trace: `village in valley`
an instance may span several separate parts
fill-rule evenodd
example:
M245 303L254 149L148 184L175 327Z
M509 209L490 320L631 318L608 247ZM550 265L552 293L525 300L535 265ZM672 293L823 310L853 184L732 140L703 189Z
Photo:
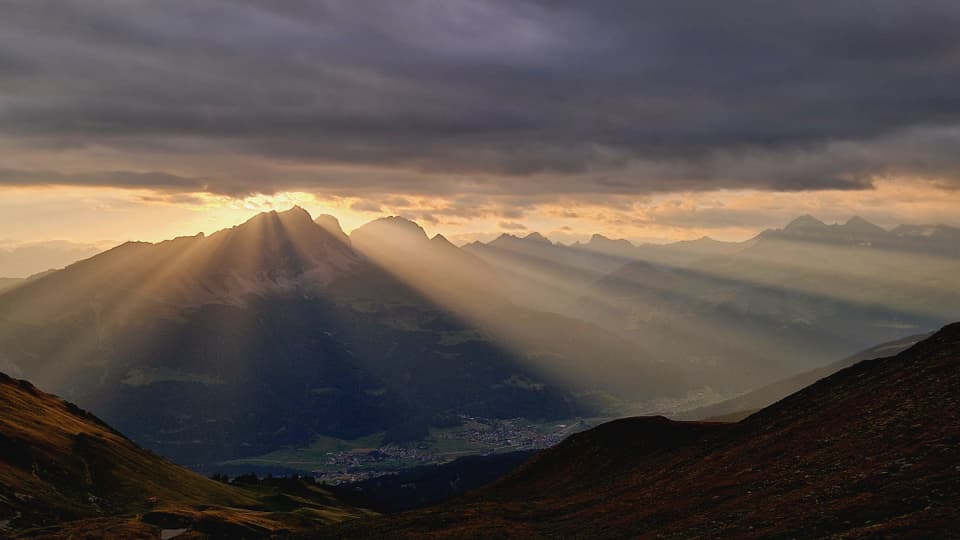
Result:
M318 481L332 485L358 481L419 466L443 464L468 455L485 455L546 448L555 445L571 434L582 431L600 423L601 419L574 419L537 423L522 418L498 419L460 415L458 426L431 430L428 436L422 440L399 444L395 443L383 444L382 437L370 437L353 441L339 441L335 444L325 441L304 449L292 449L254 458L234 461L228 464L270 468L277 467L301 471L311 475Z

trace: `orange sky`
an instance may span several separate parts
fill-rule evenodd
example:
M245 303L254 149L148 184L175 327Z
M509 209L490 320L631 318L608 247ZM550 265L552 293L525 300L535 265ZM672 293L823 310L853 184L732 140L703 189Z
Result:
M779 227L797 215L809 213L827 221L841 221L857 214L886 227L901 223L939 223L960 226L960 192L940 187L934 182L880 180L872 190L784 192L741 190L669 193L640 197L619 196L542 198L529 201L491 197L472 201L469 209L453 198L390 194L363 199L293 192L237 198L202 193L172 196L147 190L110 188L42 187L0 189L0 241L16 243L49 240L66 240L89 243L135 240L157 241L201 231L207 233L242 222L257 212L299 204L315 215L334 213L347 231L383 215L401 215L418 221L429 233L441 233L461 244L475 239L486 240L504 232L522 235L536 230L558 241L584 240L596 232L639 242L690 239L706 235L723 240L742 240L767 227Z

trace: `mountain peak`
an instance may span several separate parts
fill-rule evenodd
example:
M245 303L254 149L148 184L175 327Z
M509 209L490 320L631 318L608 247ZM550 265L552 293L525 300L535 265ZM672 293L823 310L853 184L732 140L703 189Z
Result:
M523 238L525 240L548 244L553 244L550 240L541 234L537 232L531 232Z
M367 235L373 235L381 237L393 236L395 238L401 237L408 240L421 241L427 241L429 238L423 228L415 222L406 218L399 216L388 216L379 218L365 224L352 232L351 239L361 238Z
M314 220L315 223L337 239L346 242L349 240L344 231L343 231L338 219L334 216L329 214L320 214Z
M443 235L438 233L431 238L431 242L438 244L447 245L453 246L452 242L451 242Z
M635 246L627 240L622 238L618 239L612 239L599 233L595 233L591 237L587 245L598 246L596 245L607 246L617 246L627 248L631 248Z
M305 215L312 219L311 216L307 210L298 205L294 205L286 211L279 211L278 214L285 215Z
M269 214L275 216L282 222L289 225L294 224L301 226L309 223L313 224L313 219L309 212L303 208L297 205L295 205L288 209L283 211L272 210Z
M261 224L271 222L281 222L288 226L293 225L301 226L307 223L313 224L313 219L308 211L299 206L295 205L284 211L271 210L258 213L240 225L239 227L256 224Z
M804 229L825 227L827 225L820 220L809 214L804 214L794 219L783 228L786 231Z
M873 223L866 220L859 216L852 216L844 225L845 228L855 230L859 232L866 232L870 233L879 232L886 232L884 229Z

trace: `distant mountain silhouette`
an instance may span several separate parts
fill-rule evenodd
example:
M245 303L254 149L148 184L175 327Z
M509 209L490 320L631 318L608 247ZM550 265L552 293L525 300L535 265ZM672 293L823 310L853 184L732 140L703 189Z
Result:
M902 225L888 231L858 216L854 216L844 223L829 225L809 215L804 215L794 220L782 229L771 229L760 234L758 238L773 239L783 239L851 245L930 254L954 257L960 256L960 229L941 225L933 226L924 226Z
M940 326L960 316L960 259L950 255L960 244L960 235L955 242L930 243L925 237L888 232L855 216L844 224L828 225L810 216L801 216L781 230L766 231L732 251L720 252L681 264L649 259L630 261L583 288L574 308L567 311L636 341L649 356L687 359L696 365L690 369L707 374L713 388L747 389L782 379L784 375L812 369L824 358L845 356L879 342L890 341ZM951 238L949 227L930 228L928 234Z
M482 259L496 271L510 296L516 303L533 309L553 311L567 315L575 315L570 310L578 296L584 292L589 285L604 275L620 267L626 262L621 256L593 252L553 243L537 233L532 233L524 238L505 233L487 244L475 243L467 245L464 249Z
M594 234L588 242L584 243L576 242L571 247L605 255L617 257L626 261L639 260L674 266L681 266L710 257L730 255L742 249L746 243L718 241L708 237L662 244L647 244L635 245L625 239L611 239L599 234Z
M0 278L23 278L52 269L58 269L101 252L103 248L96 245L62 241L47 241L43 242L31 242L9 246L0 246Z
M960 482L956 482L960 409L951 405L960 399L960 322L947 327L896 356L859 362L798 392L736 424L673 422L661 417L618 420L581 433L540 454L506 478L450 504L408 513L342 524L323 532L328 537L374 538L455 537L579 537L602 538L649 537L702 538L845 537L933 538L951 536L960 500Z

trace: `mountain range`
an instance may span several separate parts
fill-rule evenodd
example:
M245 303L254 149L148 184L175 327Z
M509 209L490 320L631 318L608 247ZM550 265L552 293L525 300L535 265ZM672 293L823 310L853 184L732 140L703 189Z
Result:
M720 394L737 393L774 382L784 376L816 368L825 358L841 358L879 343L934 329L960 316L960 256L960 229L943 226L900 226L888 231L856 216L842 224L828 225L810 216L801 216L781 229L771 229L739 244L706 239L663 245L637 245L596 235L587 244L557 245L534 233L524 238L505 235L487 244L474 243L465 247L495 268L516 303L589 321L630 341L647 357L669 360L675 367L699 377Z
M930 330L960 316L960 259L953 253L958 230L942 227L899 227L888 232L856 218L843 225L826 225L807 216L741 244L702 240L660 246L640 245L594 236L589 243L561 246L537 234L457 247L439 234L431 238L416 223L397 217L378 219L346 235L332 216L313 217L296 206L287 212L265 212L234 228L156 243L130 242L61 269L18 281L0 293L0 370L28 379L89 409L145 447L201 471L224 461L308 444L318 436L351 439L375 433L418 433L462 415L539 420L662 412L671 414L716 402L810 370L873 345Z
M564 418L592 412L591 393L625 394L640 391L659 396L684 389L682 376L638 356L626 340L584 321L516 306L477 276L497 279L482 263L440 238L429 239L416 225L406 221L381 245L369 240L399 222L382 219L346 237L329 217L315 223L303 209L261 214L239 226L207 236L184 237L156 244L131 242L60 270L23 283L0 296L0 368L49 388L95 412L148 448L198 469L226 459L262 454L286 446L307 444L317 435L352 438L412 423L427 424L459 413L488 417Z

